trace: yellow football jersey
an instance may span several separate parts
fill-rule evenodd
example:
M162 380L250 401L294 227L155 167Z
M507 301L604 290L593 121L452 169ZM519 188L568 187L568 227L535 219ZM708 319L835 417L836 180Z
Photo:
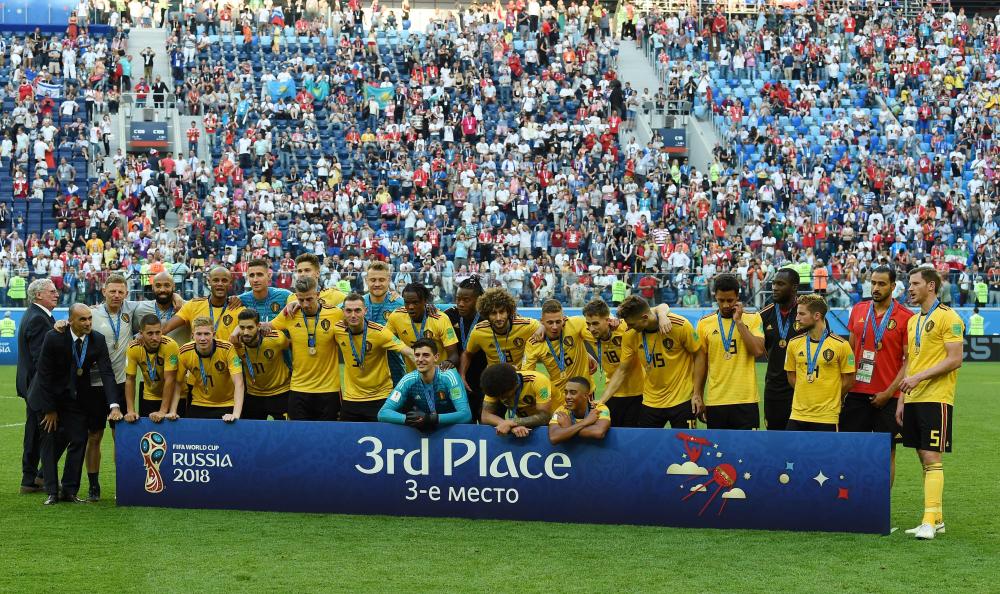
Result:
M162 400L165 372L178 370L179 345L171 338L164 335L156 352L151 353L137 340L132 341L127 349L126 370L126 375L136 376L138 371L143 376L143 398L147 400Z
M446 347L456 345L458 341L453 327L447 316L439 312L427 313L421 323L414 323L405 308L399 308L389 314L387 325L388 329L406 345L412 348L418 338L431 338L437 342L439 363L447 359ZM411 361L405 360L406 371L412 371L416 368Z
M193 341L182 346L179 350L177 373L179 379L187 376L187 383L192 386L192 405L207 407L225 407L234 405L234 395L235 387L231 377L242 373L241 360L230 343L215 339L211 355L203 357L198 354Z
M571 425L575 424L583 418L576 418L572 412L564 405L556 409L549 422L550 425L559 425L559 417L565 417L569 419ZM611 414L609 408L603 404L596 405L599 420L604 420L611 421Z
M343 303L346 298L346 294L336 288L329 288L320 290L319 297L325 305L338 307ZM286 303L297 302L297 296L293 291L287 298Z
M591 347L592 351L600 357L598 374L602 375L605 382L616 372L624 359L624 352L623 343L628 332L628 326L624 321L620 321L618 326L606 340L597 340L591 332L585 328L582 335L586 343ZM644 392L645 372L644 366L635 366L621 385L620 389L611 397L622 397L639 396Z
M590 379L589 357L583 337L585 322L580 318L568 318L565 322L561 339L557 340L549 340L544 337L538 341L533 337L529 339L521 366L524 371L535 371L537 364L542 363L547 370L551 384L551 406L553 410L563 405L566 385L570 377L581 376Z
M501 399L488 395L484 395L484 404L502 404L506 410L504 418L526 417L538 413L538 405L550 406L551 402L551 385L549 379L543 374L532 371L518 371L521 381L521 387L513 399L509 398ZM547 409L551 411L551 406Z
M541 325L537 320L514 316L508 334L500 335L495 334L488 320L479 322L470 334L466 347L467 351L471 354L481 351L485 353L488 365L493 365L501 362L501 355L504 362L517 366L523 359L527 342Z
M235 308L229 307L228 301L222 307L210 305L209 298L196 298L184 303L176 315L182 319L190 325L197 317L207 317L213 321L216 340L228 341L232 333L238 325L238 314L245 308L241 305Z
M801 335L788 342L784 367L785 371L795 371L796 377L790 419L806 422L837 424L842 404L842 374L855 373L855 361L853 351L847 341L835 335L829 335L822 341L822 345L810 339L807 347L807 335ZM817 366L811 383L808 379L808 365L807 356L810 352L816 358Z
M711 406L758 403L759 398L754 357L748 352L733 319L721 318L722 330L728 336L732 333L728 359L724 347L717 314L713 313L702 318L697 324L696 333L708 355L708 374L705 404ZM753 336L764 338L762 319L758 313L743 313L743 320Z
M335 339L344 358L345 365L344 374L343 400L361 402L380 400L387 398L392 390L393 383L388 364L388 351L401 351L405 345L384 326L367 320L365 333L353 334L347 330L346 322L340 321L334 327Z
M642 392L644 405L654 408L668 408L691 400L693 389L693 371L694 355L701 347L701 339L690 322L681 316L669 314L672 325L671 332L662 336L659 331L647 332L631 330L626 333L623 342L622 364L628 369L644 369L645 377ZM633 364L633 359L638 360L638 365Z
M243 363L246 392L249 395L266 397L284 394L290 390L291 372L282 353L289 347L289 340L283 333L273 330L263 336L259 343L255 346L247 346L240 341L234 345Z
M305 316L301 310L291 317L283 314L271 321L273 329L287 332L290 340L289 344L292 351L292 369L290 387L293 391L311 394L338 392L341 388L340 371L336 341L334 335L334 326L343 319L343 311L338 307L323 304L314 316ZM315 354L310 354L309 339L310 333L315 336Z
M909 319L907 328L908 344L908 361L907 376L932 368L946 359L945 345L951 343L963 343L964 323L955 311L945 305L939 305L929 316L917 314ZM953 371L922 382L907 395L904 402L938 402L954 405L958 370ZM921 331L921 343L919 349L916 344L916 333L919 326Z

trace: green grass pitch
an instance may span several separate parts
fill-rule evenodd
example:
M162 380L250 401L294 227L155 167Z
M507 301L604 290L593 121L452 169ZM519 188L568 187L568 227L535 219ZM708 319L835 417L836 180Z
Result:
M1000 525L995 507L1000 484L994 471L1000 439L1000 365L968 364L961 370L954 427L955 453L945 456L945 514L948 532L932 542L919 542L901 532L919 523L922 507L921 470L914 451L901 448L892 508L892 525L901 529L887 537L844 534L706 530L574 524L159 509L115 507L110 434L105 441L102 481L105 499L97 504L42 506L43 495L18 495L24 403L14 395L14 367L0 368L0 588L0 592L75 591L247 592L386 591L555 591L834 592L997 591L1000 572L997 550ZM600 514L600 501L586 515Z

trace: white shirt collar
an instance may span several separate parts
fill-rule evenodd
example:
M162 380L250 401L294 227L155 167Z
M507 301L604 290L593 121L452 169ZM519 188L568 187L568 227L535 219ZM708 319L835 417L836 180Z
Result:
M35 305L39 307L41 309L50 317L54 317L51 311L47 308L36 302Z
M74 344L77 340L85 338L83 336L79 336L77 335L70 329L69 331L73 340Z

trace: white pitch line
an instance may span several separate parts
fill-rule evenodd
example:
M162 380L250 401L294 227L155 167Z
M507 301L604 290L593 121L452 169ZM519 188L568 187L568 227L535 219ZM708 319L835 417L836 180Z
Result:
M10 424L0 425L0 428L22 427L23 427L24 423L12 423L14 424Z

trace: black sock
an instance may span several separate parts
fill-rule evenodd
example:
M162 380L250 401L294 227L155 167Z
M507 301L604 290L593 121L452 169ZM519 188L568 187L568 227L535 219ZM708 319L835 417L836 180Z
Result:
M88 472L88 477L90 485L94 487L99 487L99 472Z

